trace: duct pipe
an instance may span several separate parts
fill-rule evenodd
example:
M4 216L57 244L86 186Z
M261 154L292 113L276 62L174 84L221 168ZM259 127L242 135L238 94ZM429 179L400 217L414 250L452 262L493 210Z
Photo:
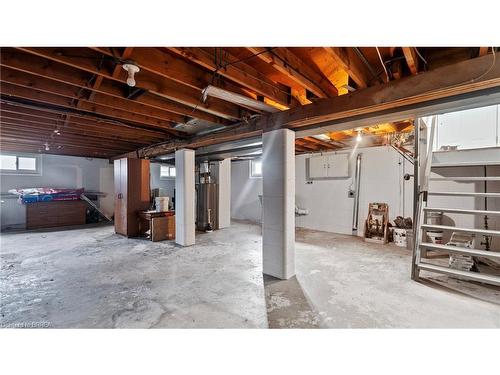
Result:
M358 228L359 214L359 205L360 183L361 165L362 153L358 153L356 160L355 177L355 192L353 212L352 227L352 234L357 235Z

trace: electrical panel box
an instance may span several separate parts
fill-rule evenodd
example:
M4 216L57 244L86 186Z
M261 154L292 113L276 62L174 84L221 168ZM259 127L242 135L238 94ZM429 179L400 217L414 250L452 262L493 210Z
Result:
M349 177L349 165L348 154L347 153L343 154L338 154L315 156L308 158L309 167L308 174L309 179L343 178Z

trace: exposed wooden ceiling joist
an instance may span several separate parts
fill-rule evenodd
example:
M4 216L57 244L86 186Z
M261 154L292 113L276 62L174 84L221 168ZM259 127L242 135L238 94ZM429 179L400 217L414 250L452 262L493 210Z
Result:
M239 84L252 90L256 93L269 98L284 106L289 106L292 104L290 94L283 85L280 85L272 81L254 68L243 61L234 64L238 59L223 51L218 51L224 55L224 62L222 67L216 65L214 59L214 55L202 48L182 47L172 47L168 49L198 64ZM215 52L215 48L212 48Z
M262 60L273 66L277 70L286 75L311 92L319 98L333 97L338 95L336 88L327 79L307 65L289 50L281 47L272 49L267 52L265 48L257 47L249 47L248 49Z
M0 63L2 67L7 67L31 74L87 89L91 89L94 95L98 93L115 97L126 100L125 98L127 85L120 82L101 79L101 83L97 86L95 83L99 77L103 79L103 76L95 75L91 75L87 72L62 64L13 50L7 48L0 56ZM230 124L230 122L219 117L161 97L149 93L145 93L139 97L134 99L133 102L160 109L183 116L187 118L192 117L215 123L226 124ZM120 70L124 70L118 64L112 74L112 77L119 77ZM93 77L97 77L93 83L89 84ZM88 100L92 100L91 95Z
M322 147L322 148L331 149L336 149L339 147L332 144L318 139L313 137L304 137L303 139L309 142L314 143Z
M143 71L137 77L138 82L137 86L161 96L197 109L205 111L230 120L237 120L241 118L241 113L239 107L233 104L215 98L211 98L205 103L201 103L201 90L190 86L181 84L164 76L162 80L157 75L150 71ZM86 71L90 73L103 76L104 78L126 83L126 75L125 71L117 78L107 71L99 68L97 61L84 57L72 55L67 51L56 48L19 48L19 50L29 53L79 69Z
M113 132L119 134L126 134L133 137L140 137L140 139L162 141L167 139L167 135L161 131L139 128L122 122L110 121L71 112L71 119L69 124L80 125L86 128ZM1 102L1 113L7 117L15 116L22 119L42 121L50 121L54 123L64 123L67 112L62 112L51 108L39 107L18 103L7 102L3 100Z
M39 77L19 72L9 68L3 68L2 71L1 81L8 83L49 93L75 99L75 103L74 107L86 111L92 111L93 104L112 108L133 114L147 116L147 118L160 120L167 126L171 127L176 123L183 123L186 119L185 117L177 114L143 105L139 103L126 99L99 94L94 95L93 100L89 100L85 92L79 87L59 83L46 78Z
M417 54L414 47L402 47L403 53L406 60L408 66L412 74L414 75L418 74L419 68L419 62Z
M368 87L369 77L369 73L366 68L359 59L351 48L339 47L323 47L326 52L335 62L338 65L344 70L345 70L355 83L357 84L358 88L364 88Z
M135 124L139 127L144 128L157 129L169 134L182 137L183 135L179 132L171 128L171 123L146 116L120 110L110 107L94 104L90 104L84 109L79 110L92 114L97 112L109 117ZM8 97L11 96L41 103L45 103L71 109L74 109L74 103L72 98L57 95L16 85L2 81L0 87L2 94Z
M484 105L487 100L496 101L500 93L500 58L493 65L488 55L484 57L468 60L402 79L356 91L351 94L320 100L312 104L265 116L249 122L236 125L227 130L208 136L196 136L188 142L173 141L148 148L148 155L157 155L169 153L178 148L187 147L193 148L260 135L264 131L282 128L290 128L295 130L316 128L320 129L329 124L339 130L355 127L358 122L369 121L372 117L376 123L380 117L389 118L400 116L407 118L409 112L414 113L427 114L440 110L457 110L465 106ZM392 121L401 119L396 117Z

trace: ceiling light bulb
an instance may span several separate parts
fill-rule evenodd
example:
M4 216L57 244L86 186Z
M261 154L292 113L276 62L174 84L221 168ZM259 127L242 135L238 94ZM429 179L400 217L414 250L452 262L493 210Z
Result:
M45 151L49 151L50 150L49 145L50 144L46 143L44 144L45 148Z
M134 87L136 84L134 77L135 74L140 71L140 68L134 64L130 63L127 63L123 65L123 69L127 71L128 75L127 81L126 81L129 86Z
M360 142L362 139L361 131L358 131L356 139L357 142Z

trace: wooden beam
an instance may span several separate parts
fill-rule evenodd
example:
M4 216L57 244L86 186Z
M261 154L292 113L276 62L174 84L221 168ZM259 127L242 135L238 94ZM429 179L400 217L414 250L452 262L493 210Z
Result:
M300 146L306 149L313 151L319 151L320 149L318 146L312 143L309 143L309 142L302 139L296 139L295 142L295 144Z
M371 87L338 97L320 100L314 103L282 112L263 116L258 119L232 126L230 129L204 136L193 137L188 142L175 140L141 151L140 154L150 156L169 153L179 148L186 147L194 148L246 138L259 136L265 131L283 128L287 128L304 133L304 129L318 133L318 130L323 132L350 129L375 123L395 121L417 116L426 116L445 111L451 111L493 104L500 99L500 58L492 67L489 55L480 58L472 59L387 83Z
M121 153L134 150L135 149L134 145L129 144L125 145L116 141L112 142L109 141L104 143L92 137L81 136L73 136L64 132L59 136L55 135L55 133L49 131L36 133L34 132L20 132L2 124L2 128L0 131L0 135L21 140L36 141L40 144L47 142L57 145L66 145L74 147L89 147L102 149L116 153Z
M42 147L46 142L53 147L61 146L63 147L68 146L72 148L78 148L83 149L104 151L109 154L119 154L127 151L126 149L110 146L104 147L97 145L86 145L79 142L74 142L62 140L56 140L38 139L32 135L14 135L6 133L2 130L0 133L2 136L2 141L8 142L12 142L30 144L35 146Z
M341 67L352 79L357 85L359 89L368 87L369 78L369 73L366 68L359 59L351 48L345 47L324 47L325 52L326 50L327 55L331 57L337 65Z
M252 90L256 93L267 97L280 104L286 106L290 106L291 102L291 97L281 86L271 80L251 66L242 61L235 64L229 64L238 60L226 52L224 52L226 66L222 68L218 67L214 61L214 55L201 48L181 47L173 47L168 49L186 58L205 68L217 73L239 84Z
M414 47L402 47L403 53L406 60L408 66L412 74L414 75L418 74L419 66L419 61Z
M78 87L62 84L49 79L26 74L7 68L3 68L1 80L8 83L49 93L75 99L75 103L74 107L83 110L89 110L94 102L99 106L109 107L134 114L143 115L151 119L156 119L164 122L165 126L173 127L173 123L185 123L186 117L140 104L130 100L100 94L96 94L91 102L86 98Z
M96 114L101 114L108 117L135 124L140 127L161 130L168 134L174 135L178 137L183 135L179 132L171 129L171 123L145 116L108 107L95 104L90 104L80 111ZM1 81L0 89L3 95L11 96L41 103L46 103L75 110L73 99L45 92L24 87Z
M100 119L80 114L71 113L71 119L69 123L99 130L115 132L121 134L126 134L133 137L139 137L148 141L162 141L167 139L166 133L159 131L140 128L124 123ZM10 115L25 119L49 121L62 124L68 112L63 112L52 109L36 107L18 103L6 102L2 99L0 108L2 115Z
M40 126L55 129L68 129L73 132L78 132L86 134L91 134L97 137L101 137L126 141L130 141L135 143L144 145L152 143L159 142L161 139L146 136L139 132L129 133L115 127L111 128L100 125L91 126L87 125L82 125L76 122L76 124L72 118L68 121L64 120L53 120L20 114L16 114L2 111L0 113L0 122L5 123L15 123L21 126L32 127Z
M479 57L484 56L488 53L489 47L479 47L479 55L478 55Z
M48 151L45 151L42 146L35 145L10 141L8 142L0 140L0 147L3 151L8 152L18 152L40 154L46 154L61 155L83 157L88 157L108 159L116 155L112 153L101 150L93 149L87 149L67 147L61 148L52 148Z
M194 108L231 120L237 120L241 118L241 112L239 107L233 104L212 97L207 103L200 103L201 90L193 87L181 84L174 80L164 77L164 79L160 78L158 74L151 73L151 71L145 70L140 73L140 80L136 86L150 91L158 95ZM69 52L63 49L57 48L18 48L18 50L51 60L62 64L94 74L101 75L105 78L121 82L126 84L126 75L125 71L117 78L110 73L102 69L100 70L93 60L88 58L73 55Z
M19 132L26 130L34 134L40 134L53 133L57 135L54 131L60 129L61 134L63 134L74 136L91 137L95 140L104 140L124 145L128 145L128 148L134 149L148 145L148 142L130 139L125 139L115 135L98 132L86 129L82 129L71 126L62 127L41 122L31 122L21 121L10 118L2 118L0 122L1 126L6 129L15 130Z
M318 139L313 137L307 136L303 138L303 139L309 142L314 143L322 147L323 148L331 149L335 149L339 148L339 147L332 144Z
M257 47L249 47L248 50L257 55L257 57L271 65L280 72L286 75L297 83L313 93L315 95L320 98L334 97L338 95L336 88L332 85L330 81L312 69L289 50L285 48L275 48L267 53L265 48Z
M28 54L11 49L5 49L0 56L0 63L2 67L6 67L59 82L76 86L85 89L91 89L95 96L97 93L111 96L125 100L124 95L123 84L114 80L105 79L101 76L93 75L89 77L89 73L81 70L40 57ZM138 103L148 106L184 116L196 118L219 124L230 124L231 122L214 115L190 107L150 93L146 93L130 102ZM94 84L89 87L89 80L93 77L101 77L101 82L98 87ZM119 77L120 69L123 70L121 65L117 65L112 75L114 77Z

